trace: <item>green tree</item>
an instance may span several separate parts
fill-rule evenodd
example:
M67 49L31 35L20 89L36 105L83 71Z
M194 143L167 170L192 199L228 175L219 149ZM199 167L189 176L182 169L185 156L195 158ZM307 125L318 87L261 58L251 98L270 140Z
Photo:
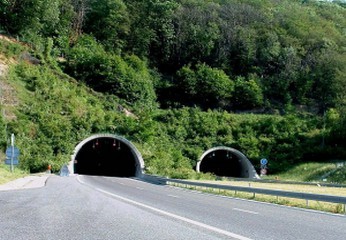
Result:
M195 66L195 70L188 66L182 68L178 73L178 86L184 98L191 104L196 104L204 108L224 108L229 106L234 86L234 84L228 76L221 70L207 66L206 64L199 64Z
M166 59L170 54L170 45L173 37L173 26L172 19L175 13L175 9L178 7L177 1L171 0L123 0L127 7L129 13L130 23L130 33L127 38L127 51L136 54L137 56L150 58L155 64L160 64L162 60L160 59Z
M220 33L220 30L218 26L219 20L217 12L219 5L213 2L198 2L194 1L186 4L177 9L174 19L175 33L174 42L172 46L173 50L173 54L170 59L170 68L174 70L180 68L185 65L190 64L194 65L200 62L207 62L217 45Z
M79 80L84 82L95 90L104 93L114 94L120 98L125 100L129 103L138 105L145 109L152 109L156 107L156 96L154 88L155 75L152 75L145 62L133 55L124 57L124 58L114 54L106 52L101 45L96 42L91 36L85 36L80 38L76 44L71 50L67 57L67 62L66 71Z
M126 5L124 4L122 0L90 0L89 3L90 10L87 11L85 24L83 28L84 32L91 34L97 38L105 47L105 48L115 52L119 52L124 46L124 42L129 32L130 24L129 20L129 16Z
M11 34L27 37L34 39L38 36L51 37L61 37L61 35L65 36L69 34L71 27L71 23L73 16L73 8L69 0L24 0L26 1L18 0L9 0L0 2L0 22L5 31Z
M235 83L234 92L232 98L232 104L235 109L252 109L257 107L261 107L263 104L263 96L262 89L259 83L258 77L254 75L253 75L248 78L238 77L236 78Z

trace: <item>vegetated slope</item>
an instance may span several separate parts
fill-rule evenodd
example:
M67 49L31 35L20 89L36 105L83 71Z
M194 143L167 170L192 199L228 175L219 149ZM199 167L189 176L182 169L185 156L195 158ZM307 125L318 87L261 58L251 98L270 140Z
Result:
M328 176L327 181L330 182L341 183L346 184L346 166L342 167L341 167L337 169L338 170L332 173L332 174Z
M129 111L125 102L120 100L114 95L109 95L98 93L88 87L65 74L57 68L36 60L32 61L22 58L23 54L35 55L33 49L20 47L17 42L3 43L0 38L2 56L12 57L11 64L7 65L8 73L1 76L2 86L12 86L14 96L18 102L11 110L16 117L8 118L1 114L0 130L3 141L1 147L3 152L9 143L9 134L14 133L16 137L16 145L21 151L19 167L34 172L46 170L48 164L52 165L54 171L60 170L61 165L68 162L76 144L95 133L111 133L121 135L133 142L141 151L144 156L148 170L153 162L153 173L170 175L173 171L184 172L193 172L192 166L188 159L179 154L172 154L173 148L176 153L180 151L165 133L160 130L160 123L153 121L150 111L140 111L135 115ZM163 142L170 142L168 146L162 146ZM14 54L11 49L17 49ZM2 108L7 107L1 103Z
M6 139L10 133L14 133L16 137L16 145L21 151L20 162L20 166L25 169L29 169L34 172L37 171L45 170L48 164L52 164L54 170L59 169L61 164L67 162L75 145L84 138L88 136L93 132L113 132L120 126L119 122L125 121L125 114L119 109L119 104L115 98L108 98L96 93L57 70L52 70L48 66L40 65L35 65L27 61L20 60L19 55L12 57L16 58L16 62L12 61L9 67L8 74L1 76L2 87L7 86L13 89L12 94L12 98L18 99L19 103L13 106L13 112L17 116L14 118L9 118L3 115L1 117L3 124L1 124L2 139ZM8 99L2 103L2 108L6 107L6 102ZM2 142L3 148L6 143ZM113 124L118 122L117 126ZM2 88L2 91L7 90Z
M118 134L122 135L134 142L143 155L149 173L153 173L181 178L196 177L193 168L202 153L211 147L222 145L234 147L244 152L257 166L257 162L260 158L265 157L270 159L270 172L284 171L290 168L303 159L317 160L324 157L320 153L325 153L325 149L320 148L322 133L318 128L318 119L312 115L302 116L289 115L285 116L247 114L239 115L216 111L210 111L204 112L197 108L188 108L139 112L136 117L127 117L120 106L121 101L113 95L105 95L97 93L63 73L59 69L53 68L46 64L34 64L25 60L20 60L21 50L18 54L12 57L17 60L11 64L7 77L2 76L2 81L12 86L19 103L13 110L17 118L7 119L2 118L1 131L4 140L11 133L16 134L16 144L21 150L21 168L28 169L33 172L45 170L48 164L52 165L54 170L60 169L61 164L68 162L73 149L76 144L92 134L103 132Z
M51 161L55 168L68 159L73 145L92 133L105 131L124 135L134 142L142 152L149 171L158 174L185 177L194 175L192 169L202 152L211 147L222 145L234 147L245 153L257 167L260 158L267 157L270 162L270 173L288 170L297 162L345 158L346 120L346 78L345 37L344 32L346 10L341 5L311 1L240 0L214 1L177 0L167 1L117 0L80 1L58 0L45 1L29 0L0 3L0 31L27 42L19 45L16 39L11 45L0 41L3 55L17 60L18 66L11 68L7 81L16 91L19 106L3 106L3 110L12 113L12 120L6 116L1 124L3 137L14 131L23 150L22 167L37 171ZM118 107L119 102L133 111L137 118L125 118ZM235 115L230 112L267 112L274 115Z
M154 1L132 0L84 0L80 1L58 0L44 1L28 0L0 2L0 31L30 43L45 62L53 63L56 56L63 56L67 60L63 70L71 76L92 86L95 90L114 94L130 103L135 100L151 102L157 95L161 107L197 106L204 110L219 109L230 111L276 108L284 112L286 106L305 105L318 110L319 114L343 102L339 99L344 97L346 65L344 25L346 25L346 10L344 5L314 0L305 1L291 0L225 0L221 1L171 0ZM141 68L143 74L135 76L142 81L131 81ZM154 79L150 71L158 73L158 79ZM155 94L151 87L155 83Z

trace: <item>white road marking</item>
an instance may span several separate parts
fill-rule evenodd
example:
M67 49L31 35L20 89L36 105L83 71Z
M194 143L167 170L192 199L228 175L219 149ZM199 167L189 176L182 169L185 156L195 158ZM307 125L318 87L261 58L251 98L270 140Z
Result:
M179 196L168 194L167 196L174 198L181 198Z
M252 211L243 209L235 208L233 208L233 210L242 212L252 214L257 215L260 213Z
M77 179L80 183L85 184L87 184L82 180L80 178L80 176L77 176Z
M143 190L145 189L141 187L136 187L136 189Z
M88 186L98 191L111 196L119 199L132 204L135 205L142 207L173 218L192 224L199 227L204 228L211 231L240 240L253 240L251 239L234 233L218 228L187 218L168 212L158 209L142 203L137 202L133 200L111 193L99 188L96 188L88 184L83 181L78 177L78 181L83 184Z
M98 191L116 198L134 205L136 205L164 215L189 223L208 230L234 238L240 240L253 240L251 239L234 233L218 228L187 218L168 212L155 208L150 206L130 199L111 193L99 188L95 188L89 185L91 187Z

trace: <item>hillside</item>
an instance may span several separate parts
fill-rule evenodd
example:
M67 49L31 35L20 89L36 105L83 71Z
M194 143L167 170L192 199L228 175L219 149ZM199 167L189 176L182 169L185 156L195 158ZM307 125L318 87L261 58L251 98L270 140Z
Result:
M34 172L41 171L50 163L55 171L69 159L74 145L92 134L103 132L121 135L133 142L143 155L149 173L178 177L200 177L193 170L200 155L209 148L222 145L239 149L259 168L259 158L270 159L270 173L282 173L302 162L328 162L335 159L346 159L345 143L346 137L346 77L345 38L346 11L342 4L328 3L317 1L250 1L246 0L208 1L179 0L169 1L109 0L95 1L74 1L64 0L44 1L28 0L35 8L17 1L15 7L5 2L0 4L0 31L10 37L0 37L1 108L3 113L0 121L1 146L4 151L10 133L15 133L22 153L20 167Z

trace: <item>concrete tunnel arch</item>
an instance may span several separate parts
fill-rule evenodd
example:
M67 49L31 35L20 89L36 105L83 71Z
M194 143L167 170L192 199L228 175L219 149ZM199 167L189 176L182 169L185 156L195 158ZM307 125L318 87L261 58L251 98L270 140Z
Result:
M132 143L123 137L112 134L95 134L83 140L75 147L69 166L70 173L74 174L93 175L127 177L141 177L144 169L144 162L140 153Z
M214 174L218 176L232 177L241 178L259 178L259 177L254 167L247 157L242 153L234 148L219 146L210 149L203 153L198 162L197 161L196 171L205 173L209 172Z

